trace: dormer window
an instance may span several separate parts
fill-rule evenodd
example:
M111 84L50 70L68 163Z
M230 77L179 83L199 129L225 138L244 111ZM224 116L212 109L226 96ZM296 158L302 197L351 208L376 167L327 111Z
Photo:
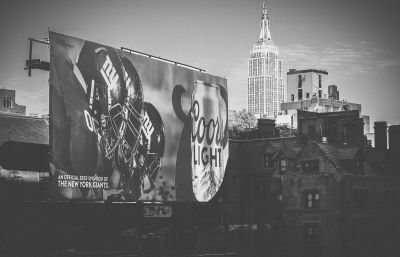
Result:
M287 159L280 159L279 164L280 173L281 172L285 172L287 169L288 163Z
M264 154L264 156L263 167L267 168L271 168L274 167L274 160L272 160L272 155L270 154L266 154L268 153Z

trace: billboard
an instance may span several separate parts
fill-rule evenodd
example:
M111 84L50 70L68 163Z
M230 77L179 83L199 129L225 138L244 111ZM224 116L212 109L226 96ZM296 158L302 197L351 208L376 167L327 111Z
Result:
M127 201L194 201L207 202L215 196L223 180L228 157L228 113L227 84L226 79L183 66L142 55L129 52L81 39L56 33L50 32L50 98L51 195L54 200L63 200L102 201L111 197Z

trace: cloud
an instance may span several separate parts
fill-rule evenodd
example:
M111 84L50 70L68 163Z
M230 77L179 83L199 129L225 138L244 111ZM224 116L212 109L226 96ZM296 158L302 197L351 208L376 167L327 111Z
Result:
M314 68L327 70L329 72L333 72L344 79L356 74L378 73L388 68L400 66L400 59L394 59L385 52L384 49L378 48L367 42L361 41L355 44L344 43L337 40L333 45L324 48L318 47L314 47L298 44L293 44L281 47L280 48L281 57L284 61L284 67L287 69L291 68L300 69Z
M19 84L21 79L17 76L12 76L14 77L11 77L1 82L0 83L0 87L3 88L3 87L8 89L12 89L13 88L17 85Z
M194 66L199 68L204 69L209 73L211 68L212 71L213 70L216 68L216 64L217 64L215 60L211 59L198 59L193 62L192 62Z
M15 100L17 104L26 106L27 110L27 114L32 113L41 113L48 112L49 104L49 95L48 76L48 72L38 72L31 77L28 77L26 71L20 70L13 74L5 75L6 80L0 81L0 88L4 88L12 90L15 90L15 94L16 98Z
M240 110L247 107L247 81L248 73L247 60L243 60L230 66L229 67L227 75L228 84L229 104L229 109L234 110Z
M347 48L351 48L351 44L348 44L340 41L336 41L335 43L340 46Z
M229 99L229 109L240 110L247 107L247 80L248 74L247 59L234 57L221 60L207 59L199 59L194 61L195 66L200 67L206 69L207 73L214 74L219 76L223 76L227 79Z

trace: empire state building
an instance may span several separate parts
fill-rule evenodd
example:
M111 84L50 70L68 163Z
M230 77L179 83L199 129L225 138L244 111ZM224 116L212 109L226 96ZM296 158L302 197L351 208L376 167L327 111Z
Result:
M252 113L259 118L263 117L275 119L280 111L280 105L286 98L286 86L282 71L282 60L279 59L279 51L272 41L270 27L270 22L267 11L266 5L264 2L263 6L261 24L261 29L259 39L250 51L250 58L248 61L248 111Z

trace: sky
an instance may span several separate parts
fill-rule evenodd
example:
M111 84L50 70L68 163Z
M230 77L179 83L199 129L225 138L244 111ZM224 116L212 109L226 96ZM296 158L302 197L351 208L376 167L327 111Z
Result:
M27 106L27 113L47 113L49 100L48 83L48 71L33 70L30 78L24 69L25 61L28 57L28 37L41 38L48 37L48 30L78 37L118 48L125 47L202 68L214 75L225 77L228 81L229 99L229 109L240 110L247 107L247 62L251 47L258 39L263 0L140 0L122 1L84 0L80 1L38 0L32 1L0 0L0 88L16 89L16 103ZM272 40L279 49L285 72L291 68L300 69L323 69L329 71L328 83L338 85L341 99L362 104L362 115L371 115L371 121L386 121L390 124L400 124L400 50L398 45L400 37L400 21L395 0L366 1L328 0L266 0L271 25ZM49 59L49 48L43 45L35 45L33 58Z

